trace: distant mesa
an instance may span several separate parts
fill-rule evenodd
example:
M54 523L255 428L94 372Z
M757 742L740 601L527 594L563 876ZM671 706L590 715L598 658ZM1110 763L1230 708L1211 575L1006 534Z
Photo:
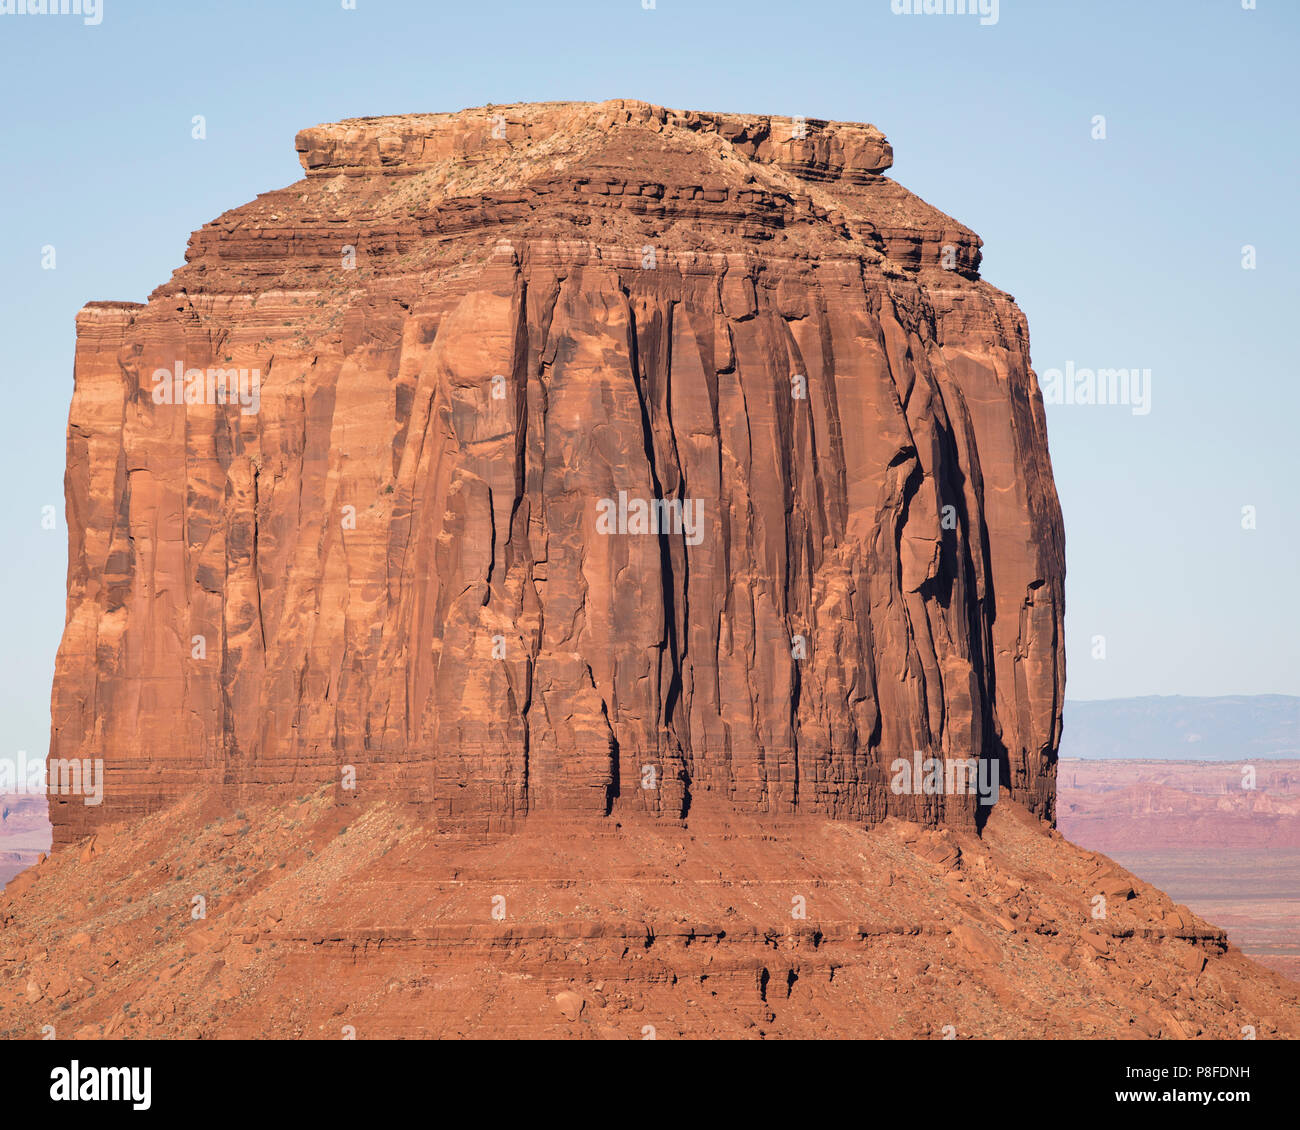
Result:
M1277 695L1203 697L1183 696L1154 696L1090 701L1066 700L1061 757L1087 759L1232 761L1277 758L1300 758L1300 697Z

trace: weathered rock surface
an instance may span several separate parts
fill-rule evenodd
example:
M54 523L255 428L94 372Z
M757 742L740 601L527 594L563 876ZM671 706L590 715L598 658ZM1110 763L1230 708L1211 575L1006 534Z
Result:
M454 114L351 120L298 135L305 179L228 213L194 234L182 268L144 304L92 303L81 312L68 444L69 601L53 692L53 757L104 759L104 804L51 797L56 844L152 811L202 786L223 788L230 806L338 780L352 766L360 796L414 800L443 827L507 827L526 814L807 814L875 823L890 815L967 828L977 819L974 797L894 795L888 767L896 757L980 758L999 764L1003 793L1050 820L1062 693L1063 537L1025 321L1011 298L978 278L980 239L883 176L892 150L873 126L676 112L636 102L491 107ZM154 373L181 368L257 370L257 403L156 403ZM600 505L621 495L701 506L699 526L655 537L601 532Z
M82 850L59 851L0 896L0 1037L40 1039L51 1025L59 1038L294 1038L547 1037L589 1039L814 1037L1239 1039L1250 1030L1260 1039L1300 1037L1300 988L1244 958L1218 930L1105 858L1077 848L1013 801L998 803L981 834L890 819L871 827L798 815L691 817L689 830L665 821L536 816L511 833L445 833L389 798L340 804L326 785L308 797L252 804L233 817L213 788L128 825L102 829Z
M105 768L102 805L50 797L58 850L0 895L0 1034L12 1037L243 1036L792 1036L1267 1037L1300 1035L1298 990L1239 955L1219 929L1051 828L1062 683L1062 534L1024 320L1010 298L979 280L979 238L884 178L890 147L872 126L685 113L618 102L509 107L318 126L298 136L306 179L225 215L193 236L186 265L144 305L94 302L81 313L67 480L71 540L68 623L55 675L53 757ZM970 795L901 795L890 789L890 762L915 752L998 764L1003 794L982 827ZM175 368L258 371L256 404L156 402L152 375ZM688 527L652 535L602 526L605 500L680 502Z

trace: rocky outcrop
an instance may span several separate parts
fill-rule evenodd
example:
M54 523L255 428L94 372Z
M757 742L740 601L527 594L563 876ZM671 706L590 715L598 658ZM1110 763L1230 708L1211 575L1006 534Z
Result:
M103 760L103 804L51 797L56 844L157 809L199 787L221 787L230 803L329 782L419 803L445 827L507 827L524 814L811 814L875 823L891 814L966 828L980 819L975 796L894 792L890 764L913 755L997 764L1003 791L1050 820L1063 679L1063 536L1024 318L1010 297L979 279L979 237L882 176L892 151L870 125L674 112L640 102L492 107L455 114L353 120L298 135L306 179L230 212L193 234L184 266L144 304L94 303L81 312L68 444L69 601L53 696L53 758Z
M997 805L981 834L890 819L868 829L841 821L722 815L715 821L691 818L689 831L667 821L531 817L510 835L446 833L390 798L341 804L324 788L280 804L257 802L232 815L203 790L119 830L100 831L79 850L59 851L0 895L0 1038L115 1038L799 1038L1238 1039L1300 1037L1300 988L1244 958L1218 929L1102 856L1080 850L1012 801Z

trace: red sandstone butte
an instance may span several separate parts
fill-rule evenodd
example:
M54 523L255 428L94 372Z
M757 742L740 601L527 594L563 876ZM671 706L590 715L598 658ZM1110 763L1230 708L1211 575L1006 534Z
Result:
M222 786L232 804L314 788L354 766L360 793L411 800L447 826L507 828L525 814L813 815L873 823L893 814L938 825L973 827L975 798L892 794L889 765L897 757L986 758L999 763L1003 793L1050 821L1063 685L1063 533L1025 319L1009 296L979 279L980 238L884 176L893 151L872 125L676 111L634 101L501 106L454 113L349 120L298 134L304 179L227 213L193 234L182 267L144 303L91 303L80 313L68 449L69 603L53 693L53 757L104 759L104 804L51 798L56 845L155 811L201 786ZM605 535L597 527L600 504L621 495L703 506L699 536ZM257 411L237 403L156 403L156 370L256 370Z
M669 111L639 102L492 107L455 114L353 120L298 135L305 179L235 210L195 233L183 267L143 305L91 303L81 314L68 447L69 607L53 693L53 756L104 761L103 804L51 797L56 851L0 894L0 1037L130 1037L783 1036L1263 1038L1300 1035L1300 990L1237 953L1221 930L1052 828L1062 693L1062 530L1024 318L1008 296L979 280L979 238L884 177L892 151L873 126ZM1001 800L978 822L974 797L895 794L889 764L916 752L999 764ZM635 503L679 502L691 526L651 537L629 523ZM153 375L181 366L182 403L158 403ZM216 403L241 372L252 403Z

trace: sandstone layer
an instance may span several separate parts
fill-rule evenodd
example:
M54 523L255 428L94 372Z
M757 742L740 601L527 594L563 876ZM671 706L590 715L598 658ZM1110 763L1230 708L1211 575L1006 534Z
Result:
M892 815L964 829L981 819L973 796L898 795L888 787L894 758L976 759L998 765L1003 795L1050 821L1063 683L1063 535L1025 321L1010 297L979 279L979 237L884 177L892 150L874 127L838 122L678 112L634 101L489 107L455 114L353 120L303 131L296 140L306 177L219 217L193 235L182 267L144 303L92 303L81 312L68 442L69 599L53 694L52 757L104 761L104 804L50 798L56 845L215 787L233 807L356 778L355 796L411 801L441 829L509 829L523 817L820 816L874 824ZM158 403L157 371L256 371L256 403ZM646 536L599 529L602 499L698 505L697 527Z
M311 795L230 813L219 790L205 790L151 816L100 832L18 877L0 897L0 1037L145 1038L317 1038L529 1037L593 1039L806 1037L1239 1039L1300 1038L1300 988L1244 958L1217 929L1102 856L1078 849L1014 801L998 803L981 834L890 819L871 827L810 817L692 816L689 831L663 820L562 816L529 818L515 833L471 834L441 831L392 799L339 804L328 785Z

